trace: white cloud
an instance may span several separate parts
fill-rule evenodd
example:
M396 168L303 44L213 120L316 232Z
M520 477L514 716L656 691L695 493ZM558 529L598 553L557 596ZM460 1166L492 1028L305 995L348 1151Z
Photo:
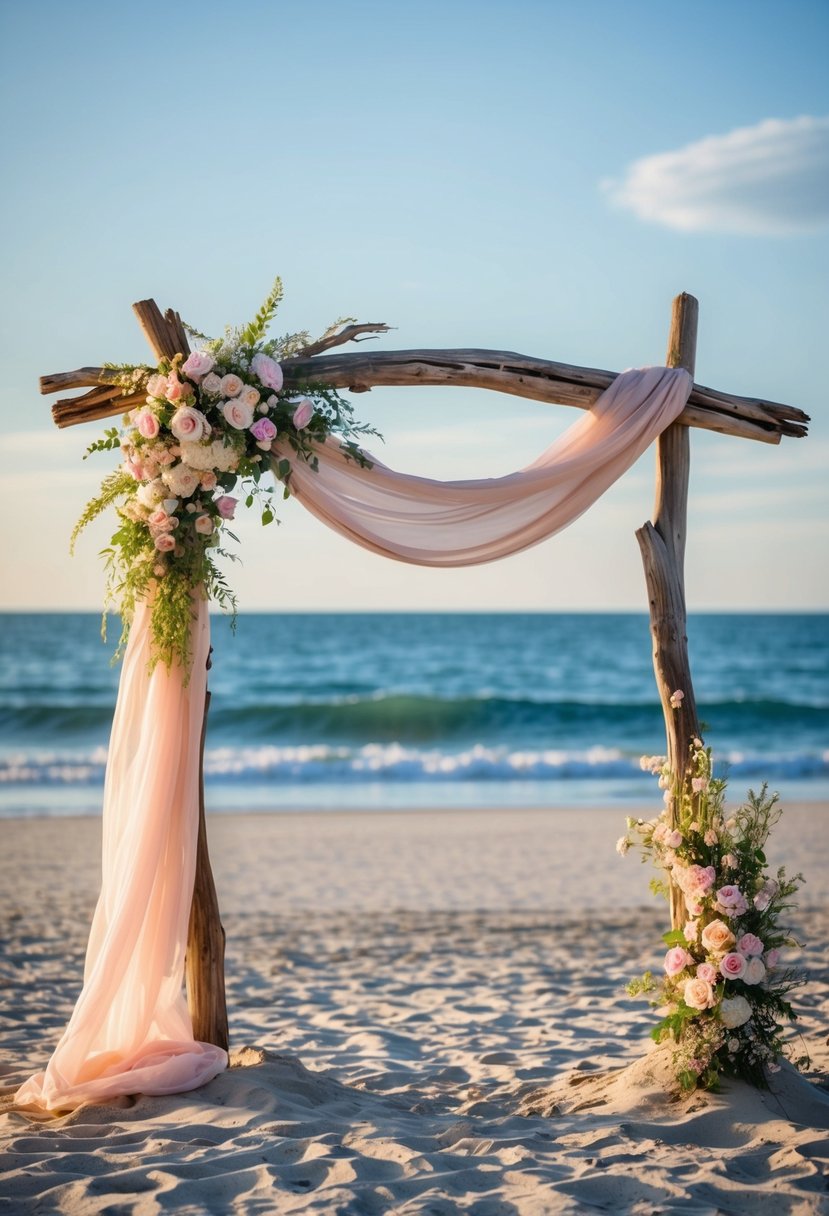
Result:
M815 231L829 223L829 117L802 116L791 120L770 119L723 135L708 136L675 151L651 155L632 162L623 180L602 183L613 201L633 211L639 218L682 231L777 235Z

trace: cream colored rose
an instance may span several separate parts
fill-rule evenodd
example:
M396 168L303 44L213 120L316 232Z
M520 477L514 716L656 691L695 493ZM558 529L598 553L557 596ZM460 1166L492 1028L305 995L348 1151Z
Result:
M199 474L185 464L177 464L164 471L161 479L165 486L164 496L167 497L167 487L173 495L182 498L189 498L199 486Z
M683 991L683 997L685 1004L692 1008L701 1010L713 1007L715 1000L714 992L711 984L700 977L696 977L686 981Z
M714 920L703 928L701 938L702 944L706 950L715 953L726 953L735 943L735 936L722 920Z
M194 523L194 527L197 532L203 535L211 535L214 529L214 525L210 516L206 514L202 514L197 517Z
M236 398L243 388L243 382L238 376L232 373L227 373L221 380L221 394L227 398Z
M252 407L256 406L260 400L260 392L253 386L244 386L239 394L239 398L243 403Z
M226 420L230 425L239 430L246 429L251 426L253 419L253 407L247 404L237 397L225 402L221 409Z
M158 503L168 496L167 488L163 480L159 478L140 486L137 491L136 496L141 505L151 509L155 507Z

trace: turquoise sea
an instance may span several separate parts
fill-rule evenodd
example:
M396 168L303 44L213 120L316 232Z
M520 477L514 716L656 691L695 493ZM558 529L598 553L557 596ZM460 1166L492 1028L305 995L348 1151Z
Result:
M635 614L244 614L234 636L226 618L214 617L213 697L206 752L207 800L213 809L554 805L660 802L654 781L639 770L639 755L664 751L662 720L652 672L647 617ZM737 796L767 780L787 800L829 799L829 616L714 614L691 617L689 639L698 703L721 771L728 770ZM101 644L97 614L3 614L0 625L0 815L99 814L108 736L119 672L108 663L113 647Z

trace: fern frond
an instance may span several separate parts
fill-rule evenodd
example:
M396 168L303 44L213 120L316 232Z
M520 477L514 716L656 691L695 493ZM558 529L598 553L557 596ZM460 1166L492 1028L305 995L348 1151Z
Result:
M99 495L91 500L86 506L74 528L70 540L70 554L74 554L75 545L78 537L83 530L88 525L120 497L128 492L135 484L133 478L122 470L116 470L103 479Z
M253 346L262 340L272 320L283 297L283 288L281 278L277 277L268 296L258 311L253 321L248 324L241 332L239 336L239 342L243 345Z

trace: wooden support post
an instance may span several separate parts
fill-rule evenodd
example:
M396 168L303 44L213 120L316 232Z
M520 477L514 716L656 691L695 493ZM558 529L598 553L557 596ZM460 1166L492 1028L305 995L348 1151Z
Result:
M692 741L700 733L687 649L687 621L684 587L684 558L687 523L687 501L690 466L689 427L675 422L657 439L657 474L654 519L636 532L642 556L649 601L654 670L665 721L668 763L674 778L673 794L668 805L669 822L676 827L679 809L677 796L690 782L690 752ZM684 292L674 299L666 362L670 367L682 367L694 375L698 312L698 301ZM681 891L672 883L670 897L672 928L681 928L687 918ZM678 707L671 706L671 696L678 691L684 695Z
M224 973L225 932L221 922L217 895L209 858L206 828L203 767L206 730L211 694L207 690L201 737L199 776L199 826L195 877L189 924L186 957L186 984L194 1037L197 1041L213 1043L227 1051L229 1042ZM207 662L208 672L211 666L212 647Z
M209 858L205 818L203 761L210 692L206 691L199 766L199 825L195 877L189 924L185 966L188 1001L195 1039L228 1049L228 1027L224 975L225 932L221 923L217 895ZM170 309L164 315L152 299L134 303L133 310L156 359L172 359L175 354L189 354L187 338L179 315ZM208 655L207 668L212 666Z

